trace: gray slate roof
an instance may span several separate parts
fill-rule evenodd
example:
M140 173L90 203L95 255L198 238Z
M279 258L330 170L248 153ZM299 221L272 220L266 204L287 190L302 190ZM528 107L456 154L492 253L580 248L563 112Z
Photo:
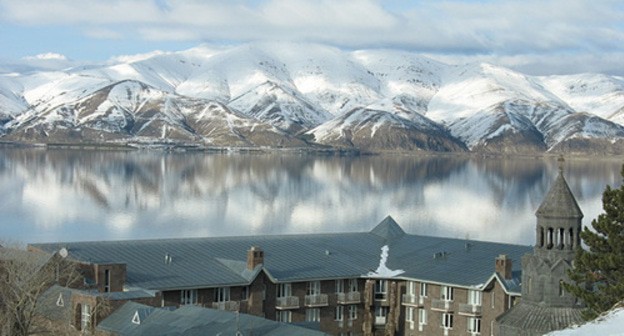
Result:
M536 305L524 302L521 302L496 319L496 323L500 326L500 335L542 335L551 331L564 329L572 325L580 324L584 321L581 315L582 308L556 307L549 307Z
M559 218L581 218L584 216L563 175L561 170L537 211L535 215L540 216Z
M184 306L175 310L156 308L132 302L128 302L121 307L98 325L97 330L111 332L118 335L127 336L137 336L144 335L155 336L164 335L171 336L178 335L182 336L219 335L234 335L238 330L243 335L291 336L289 335L315 336L328 335L322 332L292 325L269 320L254 316L226 311L203 308L196 306ZM139 324L132 322L136 314L139 319Z
M154 290L159 290L244 285L249 284L261 269L248 271L245 266L247 250L252 246L259 246L264 252L264 264L262 268L274 282L293 282L323 279L336 279L360 277L378 268L380 262L381 248L386 245L390 248L386 266L392 270L404 270L398 277L402 278L471 287L485 283L494 274L494 261L499 254L507 254L513 261L513 273L519 275L521 268L520 257L530 251L532 247L509 244L406 234L389 216L370 232L331 234L284 235L148 240L55 243L31 245L52 252L66 247L71 258L92 263L127 263L127 285ZM164 262L166 254L172 255L172 261L169 265Z

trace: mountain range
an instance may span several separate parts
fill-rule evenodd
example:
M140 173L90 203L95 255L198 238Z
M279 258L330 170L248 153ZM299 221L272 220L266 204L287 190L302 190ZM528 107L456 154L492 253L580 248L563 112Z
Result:
M123 57L97 64L77 64L60 57L32 58L11 64L0 65L0 140L6 143L51 144L115 144L185 146L227 148L233 147L347 149L368 152L397 151L470 152L506 154L564 153L573 154L624 154L624 78L600 74L582 74L558 76L531 76L485 62L451 66L414 53L391 50L370 50L348 51L317 44L266 42L227 47L201 46L180 52L161 52Z

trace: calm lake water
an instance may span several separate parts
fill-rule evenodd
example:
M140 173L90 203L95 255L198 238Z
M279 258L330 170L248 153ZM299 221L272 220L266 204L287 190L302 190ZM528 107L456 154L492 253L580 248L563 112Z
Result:
M527 158L515 159L448 157L375 156L367 157L342 157L282 154L252 154L228 155L199 153L119 152L67 150L1 149L0 157L0 241L22 243L56 241L71 241L272 234L320 233L368 231L389 214L409 233L527 244L534 243L535 212L557 173L559 167L555 158ZM565 175L585 215L584 224L588 225L601 211L601 195L606 185L620 186L621 160L574 160L565 161Z

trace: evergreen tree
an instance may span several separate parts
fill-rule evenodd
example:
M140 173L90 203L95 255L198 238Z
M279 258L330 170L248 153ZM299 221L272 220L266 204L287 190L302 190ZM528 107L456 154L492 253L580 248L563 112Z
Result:
M604 212L591 222L595 232L585 227L580 236L587 248L579 247L576 252L574 263L574 268L569 271L570 278L574 283L565 285L566 290L584 302L586 306L584 317L589 320L612 308L614 304L624 299L624 184L618 189L613 189L607 185L602 197L603 208ZM624 165L621 174L624 179Z

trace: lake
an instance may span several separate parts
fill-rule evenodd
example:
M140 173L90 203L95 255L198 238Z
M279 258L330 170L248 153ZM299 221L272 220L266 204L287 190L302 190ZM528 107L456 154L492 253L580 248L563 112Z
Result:
M368 231L389 214L409 233L525 244L534 243L535 212L558 172L557 158L495 158L454 156L366 156L344 157L289 153L279 154L226 154L27 149L0 148L0 241L15 243L164 238L184 237L347 232ZM622 160L567 159L564 164L564 174L585 215L583 223L587 225L602 211L601 196L606 184L619 187Z

